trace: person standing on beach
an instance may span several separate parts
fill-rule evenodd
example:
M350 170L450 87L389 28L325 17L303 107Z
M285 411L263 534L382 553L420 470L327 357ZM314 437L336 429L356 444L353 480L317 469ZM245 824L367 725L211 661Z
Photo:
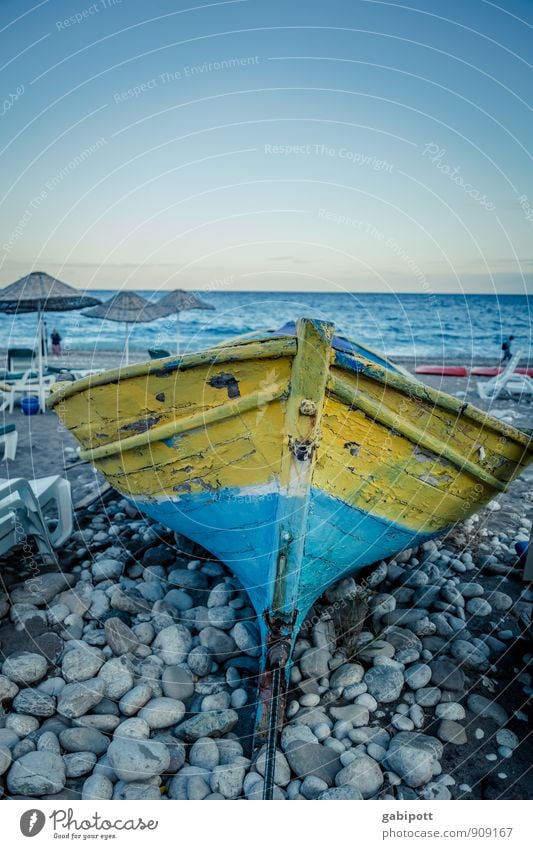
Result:
M502 364L510 360L512 355L511 350L511 344L514 339L514 335L510 335L502 344L502 355L501 362Z
M62 352L61 345L61 337L58 331L54 329L51 334L52 350L53 355L60 356Z

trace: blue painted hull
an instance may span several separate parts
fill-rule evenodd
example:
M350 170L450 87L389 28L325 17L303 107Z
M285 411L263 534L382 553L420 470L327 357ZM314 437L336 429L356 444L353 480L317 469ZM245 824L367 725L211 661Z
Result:
M180 496L173 500L152 501L134 500L138 509L163 524L200 544L229 567L246 589L257 613L262 634L266 636L265 612L272 611L275 615L296 609L295 634L299 630L311 606L332 583L373 563L435 536L430 534L421 534L354 508L315 488L310 488L306 520L306 531L302 540L302 560L300 570L288 574L289 591L284 610L275 609L274 592L279 553L279 517L302 509L301 502L293 500L275 489L266 492L264 487L231 490Z

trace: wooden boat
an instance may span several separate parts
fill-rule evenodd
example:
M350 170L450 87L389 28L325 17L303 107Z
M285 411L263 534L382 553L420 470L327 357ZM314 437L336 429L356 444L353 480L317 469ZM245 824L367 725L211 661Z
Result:
M454 398L423 385L382 356L335 336L332 323L301 319L296 328L178 358L157 360L93 376L57 387L49 402L82 445L81 457L92 461L116 489L133 501L142 512L203 545L239 576L257 612L263 647L257 734L268 736L269 753L273 752L295 637L312 604L333 582L374 562L439 535L499 493L532 459L532 444L525 434ZM272 793L273 757L268 757L264 797Z

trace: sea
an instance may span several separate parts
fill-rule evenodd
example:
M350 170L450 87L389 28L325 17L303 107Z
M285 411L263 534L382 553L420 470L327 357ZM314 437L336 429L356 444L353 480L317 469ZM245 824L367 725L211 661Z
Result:
M417 361L460 362L476 361L497 362L501 356L502 340L510 334L515 337L514 348L532 361L532 317L533 295L482 295L359 293L327 293L204 291L195 293L215 308L208 311L192 310L179 313L180 349L182 353L197 351L242 334L267 328L276 328L299 317L314 317L334 322L338 333L356 339L392 357ZM47 333L57 328L68 351L103 350L121 352L125 342L125 326L114 322L90 319L73 310L72 312L46 314ZM152 322L129 326L129 346L136 359L150 348L162 348L175 353L177 322L173 316ZM0 314L0 347L31 346L36 342L36 313L27 313L14 316ZM90 293L104 301L117 293L107 290ZM157 301L161 293L139 292L150 300Z

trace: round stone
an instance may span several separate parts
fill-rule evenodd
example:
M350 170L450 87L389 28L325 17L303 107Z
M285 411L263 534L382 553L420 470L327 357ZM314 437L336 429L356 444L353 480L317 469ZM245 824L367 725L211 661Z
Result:
M416 703L422 707L432 707L439 703L442 694L439 688L433 687L424 687L426 688L421 688L415 692Z
M492 607L484 598L474 597L467 602L466 609L470 615L479 616L489 616L492 612Z
M214 739L207 738L200 738L191 746L189 754L189 763L193 766L197 766L209 770L211 770L220 763L220 755L218 747Z
M85 752L89 751L99 756L105 753L109 745L109 738L99 731L92 728L77 727L79 728L68 728L60 732L59 736L59 740L63 749L70 753Z
M317 648L313 647L305 651L301 657L299 663L300 669L304 678L309 678L315 680L327 675L329 671L330 652L324 648Z
M500 612L504 612L510 609L513 605L513 601L511 597L505 593L495 590L487 597L493 610Z
M133 717L124 721L117 726L113 734L113 738L117 739L121 737L126 738L141 739L147 739L150 735L151 729L147 722L139 717Z
M231 635L239 649L249 655L255 657L259 656L261 652L261 640L258 628L255 622L247 621L238 621L231 630Z
M496 732L496 740L499 746L505 747L513 751L519 744L519 740L516 734L514 734L510 729L504 728L500 729Z
M83 648L77 648L67 652L64 657L62 665L62 675L65 681L70 682L81 682L95 677L104 662L104 657L100 651L85 645Z
M114 658L106 662L101 668L98 674L98 680L102 682L105 696L113 701L117 701L127 692L133 688L134 682L133 674L130 667L131 665L125 656Z
M408 787L416 788L428 783L434 775L438 775L442 770L439 762L443 749L442 743L433 737L416 732L400 732L392 738L384 763L385 767L400 777Z
M14 682L10 681L6 676L0 675L0 703L12 700L17 694L19 690L18 686Z
M507 712L496 702L478 694L470 694L467 701L468 707L476 716L488 717L499 725L503 725L508 721Z
M39 720L35 717L29 715L12 713L8 715L5 721L5 728L15 732L20 739L35 731L39 726Z
M148 724L151 729L167 728L180 722L185 713L185 705L180 701L176 699L166 697L152 698L139 712L139 718L144 719Z
M42 655L28 652L18 652L9 656L4 662L2 666L2 674L8 679L18 685L30 685L40 680L46 673L48 666L48 661Z
M80 777L92 771L97 759L94 753L87 751L66 754L63 758L66 776L70 778Z
M33 751L23 756L13 764L7 776L7 786L10 794L34 797L39 797L58 793L64 788L66 779L65 768L63 760L59 755L45 751Z
M93 774L84 782L82 790L82 800L108 800L112 799L113 793L113 785L110 779L103 775L99 774Z
M12 756L11 752L7 746L0 745L0 776L4 774L7 770L11 764L12 760Z
M119 709L122 714L129 717L135 715L152 697L152 688L147 684L140 684L135 687L123 695L119 703Z
M209 623L216 628L219 628L223 630L230 630L235 623L236 617L236 613L234 609L228 606L216 606L208 608L208 615Z
M424 687L429 683L432 674L431 669L427 664L419 663L415 663L407 668L404 674L406 683L411 689L416 690Z
M223 765L214 766L210 778L210 786L213 793L219 793L224 799L235 799L242 793L245 774L245 767L241 764Z
M392 717L391 722L392 726L399 731L412 731L415 726L413 720L409 717L405 715L400 714L396 714Z
M119 656L133 652L138 648L139 644L138 638L129 626L118 617L110 617L105 621L104 628L106 642L111 649L114 655Z
M101 701L104 695L104 681L98 678L94 678L84 682L67 684L61 691L57 701L57 712L62 715L68 718L74 718L79 717L87 713Z
M192 642L192 638L189 630L182 625L177 624L162 629L156 637L153 643L153 649L161 658L166 665L175 665L181 663L186 659L191 647Z
M169 698L184 701L190 698L194 692L194 684L192 674L188 669L178 666L168 666L163 672L161 681L164 695Z
M466 640L462 639L456 639L451 646L451 652L454 658L461 662L466 669L472 669L478 671L484 671L488 669L489 665L486 654L481 648Z
M401 693L404 682L404 677L402 671L394 666L384 665L380 664L373 667L365 673L364 680L367 685L369 693L379 702L384 703L389 703L397 700Z
M359 684L362 680L364 675L364 669L359 663L347 663L341 665L334 671L330 677L330 688L333 689L340 687L345 688L355 684Z
M193 606L193 601L190 595L181 589L172 589L165 595L165 603L170 604L178 610L182 612L191 609Z
M13 701L13 709L18 713L26 714L37 717L50 717L55 713L56 705L56 698L33 688L25 688L16 695Z
M380 767L372 758L365 754L356 752L357 757L347 766L338 772L335 778L335 784L340 787L346 784L356 788L360 792L364 799L368 799L375 795L383 783L383 776Z
M438 730L438 736L442 741L456 745L463 745L467 743L467 736L464 727L454 720L443 719L440 724Z
M465 719L466 715L466 712L463 706L454 702L450 702L448 703L441 703L436 706L435 715L437 718L456 721Z
M199 677L203 677L209 673L211 669L212 663L211 655L206 646L197 646L190 651L187 658L187 664L191 672Z
M465 687L464 674L462 670L455 661L445 658L430 662L430 666L432 671L432 676L431 680L432 684L446 690L456 691L462 693Z
M108 751L109 762L120 780L129 781L143 780L164 773L170 764L170 755L167 747L162 743L156 741L119 738L114 740L110 745Z
M92 562L91 570L95 583L96 583L106 580L116 581L120 578L123 568L123 563L117 560L109 558L103 558Z

